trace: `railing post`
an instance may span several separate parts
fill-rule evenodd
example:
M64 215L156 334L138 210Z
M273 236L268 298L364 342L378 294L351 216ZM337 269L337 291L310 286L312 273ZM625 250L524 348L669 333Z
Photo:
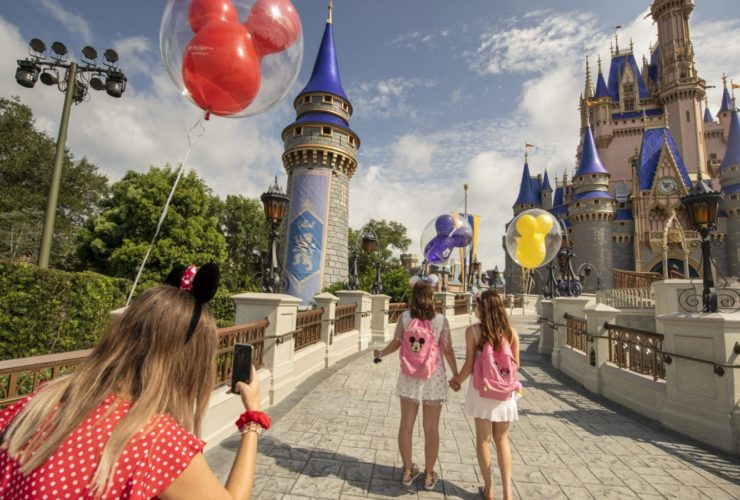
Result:
M265 330L265 337L281 336L295 331L296 323L297 309L302 300L292 296L282 294L246 293L233 296L236 307L236 315L235 320L236 324L247 323L267 318L270 323ZM295 385L293 373L293 358L294 344L292 336L288 335L284 337L271 339L267 338L264 342L263 352L265 368L269 371L269 377L260 380L264 400L266 394L269 394L269 403L273 405L280 401L292 391ZM264 391L265 387L269 387L269 391Z
M683 304L684 308L680 303L680 295L682 291L693 287L691 280L685 279L670 279L664 281L656 282L652 284L655 294L655 309L656 317L663 315L681 312L700 312L702 307L701 300L697 302L696 310L692 311L687 311L685 307L689 304ZM696 284L699 296L701 295L701 280ZM658 333L663 333L658 326Z
M589 302L595 301L596 298L582 295L578 297L560 297L553 299L553 314L555 326L554 330L551 362L555 368L560 369L560 350L566 343L566 337L567 329L564 317L565 313L581 318L584 316L583 309Z
M371 322L372 342L385 342L390 340L391 335L386 332L388 324L389 312L390 296L382 294L375 295L372 295L372 311Z
M366 292L360 290L356 291L339 291L335 293L339 298L339 305L349 304L353 303L357 304L355 315L355 326L359 333L359 342L358 349L361 351L368 348L372 336L371 327L371 317L372 295Z
M609 347L608 333L604 325L606 322L614 324L619 310L604 304L592 304L585 307L584 311L587 322L587 331L590 336L590 345L587 345L586 353L589 364L584 372L583 385L591 391L598 394L602 394L603 374L601 370L608 360Z
M541 334L538 346L538 353L546 355L551 355L553 350L553 327L551 323L554 322L553 311L553 300L542 299L540 302L541 315L540 313L540 328Z
M450 323L454 318L454 312L455 294L448 292L436 292L434 295L434 300L442 300L442 313Z
M325 358L325 367L331 366L329 353L332 342L335 329L336 308L339 298L327 292L315 295L314 300L319 308L323 308L321 331L321 341L324 342L326 347L324 356Z

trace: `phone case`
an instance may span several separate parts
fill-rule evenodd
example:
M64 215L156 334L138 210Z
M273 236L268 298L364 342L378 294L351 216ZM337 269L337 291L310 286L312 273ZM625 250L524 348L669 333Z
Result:
M232 392L236 393L236 385L238 381L246 382L250 382L252 363L252 358L253 346L249 344L235 344L234 347L232 372L231 387Z

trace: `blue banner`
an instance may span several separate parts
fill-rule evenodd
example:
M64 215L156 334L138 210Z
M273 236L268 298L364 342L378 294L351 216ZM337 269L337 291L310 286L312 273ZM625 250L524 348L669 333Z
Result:
M302 304L309 304L315 295L321 291L324 260L325 226L326 227L331 177L331 169L313 169L293 172L290 206L290 214L288 220L285 274L287 281L287 293L302 299Z

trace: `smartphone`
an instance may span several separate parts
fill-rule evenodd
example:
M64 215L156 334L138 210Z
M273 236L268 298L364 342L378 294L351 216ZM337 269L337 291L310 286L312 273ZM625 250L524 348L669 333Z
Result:
M236 386L238 381L250 383L252 365L253 347L251 344L244 344L238 343L234 345L231 385L231 389L233 393L237 392Z

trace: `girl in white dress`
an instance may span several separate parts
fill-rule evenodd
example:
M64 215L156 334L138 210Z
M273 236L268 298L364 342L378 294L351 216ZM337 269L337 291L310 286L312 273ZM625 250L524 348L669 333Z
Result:
M476 449L479 465L485 484L480 490L481 495L487 499L493 498L491 471L490 441L492 436L496 448L497 458L503 485L503 496L505 500L512 498L511 478L512 474L511 457L507 434L510 422L518 420L517 399L519 395L516 391L505 401L481 397L471 380L465 400L464 411L466 416L475 418L476 434ZM520 366L519 353L519 339L516 331L509 323L504 303L499 294L492 290L485 290L476 301L476 314L480 321L466 329L466 360L458 376L450 380L450 386L455 390L459 390L462 382L473 372L475 362L486 343L491 343L494 350L501 348L503 342L508 342L511 349L516 367Z
M434 469L439 450L439 424L442 407L447 398L448 386L442 353L450 366L453 376L457 375L457 368L451 341L448 321L444 316L434 312L432 285L427 281L423 280L416 283L413 287L408 311L404 312L398 320L394 337L384 349L374 349L374 356L376 360L393 353L400 348L402 336L413 318L431 321L432 333L439 347L436 367L430 378L426 379L412 377L400 371L395 394L400 397L401 417L398 434L398 446L402 458L404 470L402 482L405 486L410 486L420 473L419 469L412 461L412 440L413 430L420 403L423 407L423 425L425 440L425 489L432 490L436 484L438 476Z

